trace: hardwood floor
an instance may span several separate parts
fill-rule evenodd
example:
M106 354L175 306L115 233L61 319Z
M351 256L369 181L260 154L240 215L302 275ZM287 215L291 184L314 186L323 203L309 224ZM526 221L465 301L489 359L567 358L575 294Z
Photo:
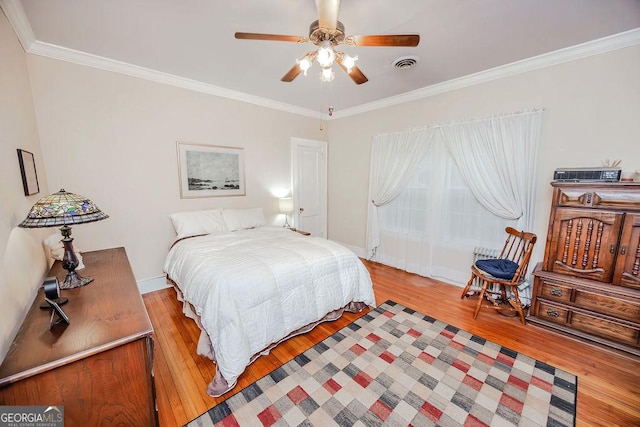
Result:
M598 347L530 325L522 325L517 318L504 317L493 310L482 310L475 321L472 317L475 301L471 298L460 299L461 288L378 264L365 262L373 280L377 303L392 300L477 335L577 375L578 387L577 426L640 426L640 358ZM269 355L258 358L241 376L235 389L220 398L213 398L205 394L207 385L215 373L215 365L209 360L194 354L200 332L195 323L182 314L182 308L172 288L143 295L155 332L155 359L154 366L160 427L180 426L189 421L346 325L359 316L348 313L335 322L322 324L307 334L293 338L279 345Z

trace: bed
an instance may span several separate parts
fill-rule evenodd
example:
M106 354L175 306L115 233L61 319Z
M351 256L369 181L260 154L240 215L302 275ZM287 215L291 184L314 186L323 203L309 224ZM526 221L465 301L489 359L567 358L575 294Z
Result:
M219 396L234 388L238 378L250 363L282 341L294 335L306 332L322 321L336 320L346 310L355 312L376 304L368 270L352 251L337 243L326 239L305 236L282 227L267 225L261 209L228 209L175 214L171 216L177 237L167 256L164 268L168 281L174 285L186 315L194 319L201 330L197 353L212 359L216 365L216 374L208 386L207 393L212 396Z

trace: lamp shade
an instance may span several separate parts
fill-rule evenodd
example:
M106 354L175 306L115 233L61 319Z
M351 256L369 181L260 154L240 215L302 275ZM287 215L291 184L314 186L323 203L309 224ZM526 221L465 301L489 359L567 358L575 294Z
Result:
M293 200L290 196L285 198L280 198L279 201L279 209L280 213L289 213L293 212Z
M26 219L18 227L35 228L61 226L85 223L97 221L108 218L92 201L83 196L67 192L63 188L60 191L40 199L33 206Z

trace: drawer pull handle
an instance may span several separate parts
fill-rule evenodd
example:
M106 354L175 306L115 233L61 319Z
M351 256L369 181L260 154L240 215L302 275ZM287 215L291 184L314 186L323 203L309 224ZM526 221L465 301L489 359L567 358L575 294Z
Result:
M621 255L625 255L626 253L627 246L626 245L622 245L621 250Z
M563 294L563 293L562 289L553 287L555 288L551 288L550 293L553 296L561 297Z
M615 253L615 244L611 244L610 247L610 253Z
M547 311L547 315L551 317L559 317L559 312L555 309L548 309Z

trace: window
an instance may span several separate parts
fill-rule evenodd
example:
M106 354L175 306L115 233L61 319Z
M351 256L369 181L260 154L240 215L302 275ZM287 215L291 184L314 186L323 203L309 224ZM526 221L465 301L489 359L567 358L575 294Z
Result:
M464 181L454 161L443 144L436 142L426 152L408 185L395 200L378 209L382 241L377 251L377 257L381 262L416 273L428 276L440 277L459 283L466 281L473 256L473 249L478 246L501 248L504 242L504 230L506 226L515 226L517 221L503 219L491 213L478 202Z
M467 281L475 247L502 248L505 227L509 225L517 229L532 230L535 201L536 160L542 122L543 108L441 125L435 125L376 135L373 140L370 191L371 203L368 208L366 250L368 258L426 276L439 277L453 283L463 284ZM481 202L476 201L468 185Z

